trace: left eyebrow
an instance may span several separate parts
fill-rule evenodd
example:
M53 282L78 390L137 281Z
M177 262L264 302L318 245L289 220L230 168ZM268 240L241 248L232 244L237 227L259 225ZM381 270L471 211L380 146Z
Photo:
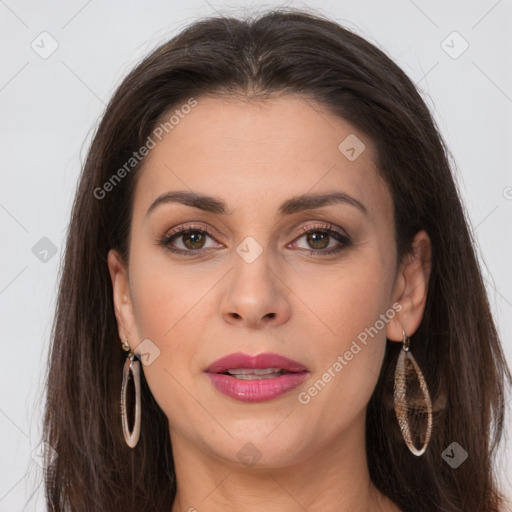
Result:
M321 194L306 194L294 197L287 200L283 203L278 210L278 216L289 215L308 210L322 207L337 203L343 203L351 205L357 208L367 216L368 210L360 201L345 193L341 192L332 192ZM220 198L188 191L175 191L165 193L161 195L151 204L146 213L146 216L158 206L162 204L171 203L178 203L216 214L223 215L231 215L233 211L229 210L225 201Z
M333 193L317 194L306 194L286 200L281 206L278 211L278 215L288 215L307 210L318 208L332 204L339 203L343 203L351 205L357 208L366 215L368 214L368 210L360 201L345 193L341 192L331 192Z

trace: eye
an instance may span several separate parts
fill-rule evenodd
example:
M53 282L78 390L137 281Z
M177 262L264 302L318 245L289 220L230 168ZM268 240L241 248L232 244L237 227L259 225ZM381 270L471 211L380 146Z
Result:
M352 243L348 236L330 224L325 225L311 226L301 228L302 235L295 239L288 247L294 248L298 240L305 239L309 247L303 248L299 248L315 255L327 255L339 252ZM158 243L174 253L186 256L193 256L215 247L221 247L222 244L206 246L208 239L215 240L213 234L207 229L203 227L193 226L182 226L165 235ZM333 247L331 242L338 242Z
M205 244L208 238L213 239L213 235L206 229L193 226L183 226L164 236L159 243L172 252L187 255L193 255L215 246L206 247Z
M349 237L329 224L327 225L303 227L300 232L304 233L293 242L305 238L306 243L313 248L303 248L311 254L327 255L339 252L347 246L351 244ZM332 246L330 242L339 242L333 246Z

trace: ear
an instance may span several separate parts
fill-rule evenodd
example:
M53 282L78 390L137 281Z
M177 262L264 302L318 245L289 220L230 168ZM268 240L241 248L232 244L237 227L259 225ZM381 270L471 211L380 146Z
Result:
M422 230L415 235L412 244L412 253L405 255L400 265L395 281L393 293L393 304L397 303L401 304L401 310L387 323L386 335L389 340L402 341L403 337L402 328L409 337L417 330L422 320L427 298L428 286L431 270L431 241L426 231Z
M113 298L115 314L117 322L120 340L127 340L132 350L139 344L138 333L136 325L129 285L128 274L128 270L121 257L116 249L111 249L108 254L107 261L111 278L113 290Z

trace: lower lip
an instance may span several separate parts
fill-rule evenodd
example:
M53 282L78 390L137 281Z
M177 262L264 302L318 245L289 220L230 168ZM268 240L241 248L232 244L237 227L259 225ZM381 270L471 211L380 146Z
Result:
M273 399L286 393L299 386L308 376L308 372L300 372L294 373L284 374L278 377L258 379L244 380L224 374L212 373L206 373L216 389L227 396L245 402L259 402Z

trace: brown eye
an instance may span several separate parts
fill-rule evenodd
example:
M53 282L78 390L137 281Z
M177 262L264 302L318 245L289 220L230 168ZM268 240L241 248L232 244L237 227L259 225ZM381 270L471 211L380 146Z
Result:
M205 229L193 227L185 227L175 231L169 235L165 236L160 242L160 244L167 248L169 251L185 255L193 255L201 253L203 251L214 247L214 245L206 246L208 239L214 240L213 236Z
M316 232L311 232L306 235L307 243L314 249L325 249L329 244L329 235L323 232L315 231Z
M192 249L201 249L205 242L205 238L204 234L198 231L190 231L180 235L182 237L183 243L187 248Z
M303 234L294 241L293 245L297 245L298 241L305 238L307 247L299 247L299 249L308 250L310 254L321 255L326 255L336 253L342 250L351 244L351 241L348 236L333 229L331 225L327 226L304 228L301 230ZM330 245L334 241L334 246Z

